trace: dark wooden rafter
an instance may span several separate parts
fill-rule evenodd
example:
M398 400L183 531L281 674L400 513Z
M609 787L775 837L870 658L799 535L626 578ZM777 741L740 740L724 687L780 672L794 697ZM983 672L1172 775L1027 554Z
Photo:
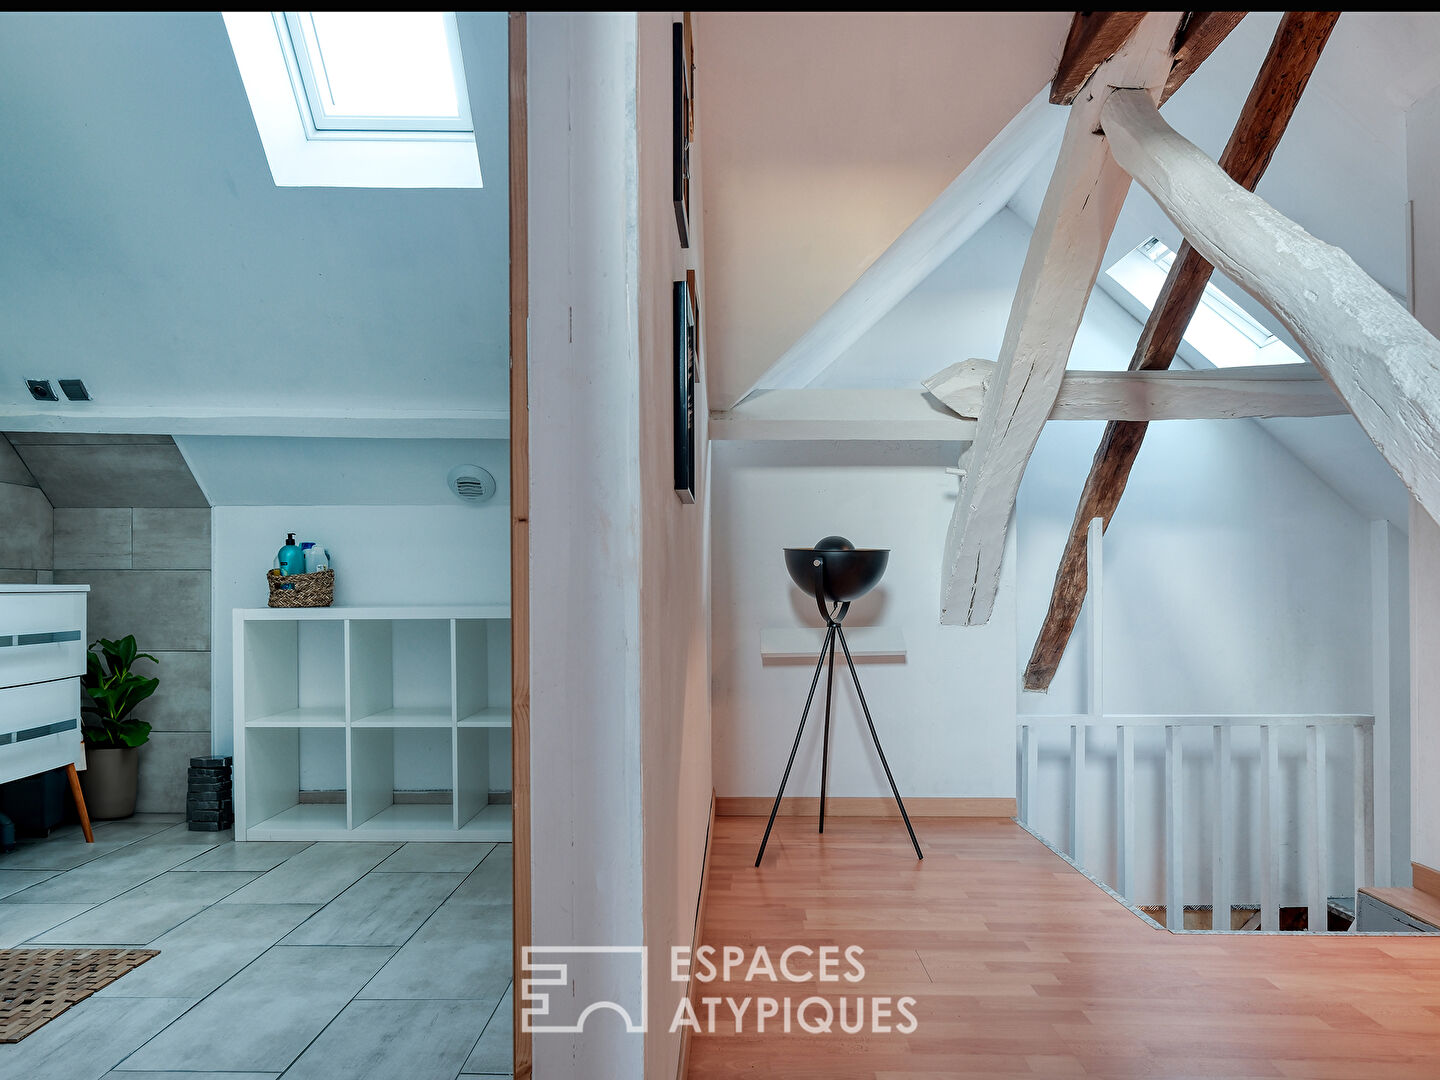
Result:
M1243 11L1187 12L1186 20L1177 37L1174 53L1174 64L1160 99L1162 105L1200 66L1248 13Z
M1050 100L1053 104L1069 105L1101 64L1116 52L1138 27L1146 12L1075 12L1059 65L1052 81Z
M1147 430L1147 422L1109 422L1093 461L1053 587L1050 605L1025 671L1025 690L1047 691L1068 645L1086 593L1086 536L1090 520L1099 517L1107 528L1120 500ZM1340 13L1336 12L1288 12L1284 17L1218 165L1247 191L1255 189L1295 109ZM1130 365L1130 370L1161 370L1169 368L1186 326L1197 309L1213 268L1186 243L1182 244L1161 293L1142 332Z

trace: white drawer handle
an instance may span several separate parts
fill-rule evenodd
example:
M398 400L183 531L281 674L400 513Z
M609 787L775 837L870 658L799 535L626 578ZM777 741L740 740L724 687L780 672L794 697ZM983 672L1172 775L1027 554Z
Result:
M12 635L0 635L0 648L33 645L58 643L81 640L82 635L79 630L59 631Z
M23 742L78 728L79 724L78 718L72 718L43 725L24 729L9 733L0 734L0 746Z

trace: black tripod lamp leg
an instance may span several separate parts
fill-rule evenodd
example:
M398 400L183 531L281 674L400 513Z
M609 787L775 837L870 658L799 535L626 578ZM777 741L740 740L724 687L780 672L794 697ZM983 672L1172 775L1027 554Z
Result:
M825 706L822 754L822 770L819 813L819 833L823 834L826 806L828 774L828 761L830 730L831 710L835 662L835 650L834 633L839 630L837 626L830 636L828 653L829 661Z
M836 628L830 627L827 632L817 664L795 739L782 778L777 794L755 862L756 867L760 866L765 850L798 749L821 672L827 653L833 651L833 636Z
M884 753L863 693L858 675L849 652L843 629L836 627L836 632L845 655L846 659L868 727L889 783L918 858L923 860L924 857Z

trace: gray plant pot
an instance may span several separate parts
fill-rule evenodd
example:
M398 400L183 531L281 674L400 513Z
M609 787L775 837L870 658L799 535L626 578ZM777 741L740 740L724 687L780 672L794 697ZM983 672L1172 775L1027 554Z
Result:
M86 747L87 769L80 774L83 792L89 816L99 820L125 818L135 814L139 756L139 748L100 748Z

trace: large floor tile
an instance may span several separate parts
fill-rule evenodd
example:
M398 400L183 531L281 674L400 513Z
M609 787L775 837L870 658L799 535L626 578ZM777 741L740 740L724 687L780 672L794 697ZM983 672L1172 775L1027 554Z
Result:
M236 843L232 841L224 844L174 869L181 871L205 871L240 870L269 871L310 846L311 842L252 842Z
M65 1012L16 1044L0 1045L0 1076L22 1080L97 1080L192 1005L191 999L161 998L123 1000L92 997Z
M371 873L352 886L286 938L286 944L310 945L402 945L463 880L463 874L411 873Z
M462 1070L466 1074L476 1074L490 1076L509 1076L513 1074L514 1047L513 1042L513 988L513 981L491 1016L480 1039Z
M256 872L218 872L184 873L169 872L94 908L36 938L36 944L102 945L145 945L195 916L256 877Z
M50 902L104 903L193 858L218 842L215 838L203 843L173 838L170 827L164 832L121 847L71 871L6 897L0 904Z
M247 1072L150 1072L117 1071L106 1074L106 1080L279 1080L279 1074L272 1072L261 1073Z
M471 873L490 853L496 845L483 843L434 843L412 842L405 844L375 869L381 872Z
M340 1012L362 984L382 966L393 950L361 947L276 947L271 949L124 1062L122 1071L283 1071ZM116 999L106 1001L147 1001L153 999Z
M69 870L91 862L135 842L133 837L121 836L111 838L97 829L95 843L86 843L77 828L72 836L56 833L43 840L23 841L17 850L0 856L0 869Z
M40 934L85 912L91 905L84 904L41 903L43 904L0 905L0 948L8 948L18 945L36 935Z
M396 850L397 844L337 842L315 844L276 867L232 896L230 901L240 903L303 903L326 904L343 892Z
M54 876L59 870L38 870L0 869L0 897L8 896Z
M491 1003L472 1001L356 1001L347 1006L284 1075L290 1080L455 1080L492 1010Z
M509 909L482 910L473 907L453 906L448 901L401 948L359 995L367 999L496 999L512 978L513 957Z
M128 997L182 996L200 998L216 989L319 909L312 905L258 905L220 904L205 910L149 944L161 953L100 991L100 995Z

